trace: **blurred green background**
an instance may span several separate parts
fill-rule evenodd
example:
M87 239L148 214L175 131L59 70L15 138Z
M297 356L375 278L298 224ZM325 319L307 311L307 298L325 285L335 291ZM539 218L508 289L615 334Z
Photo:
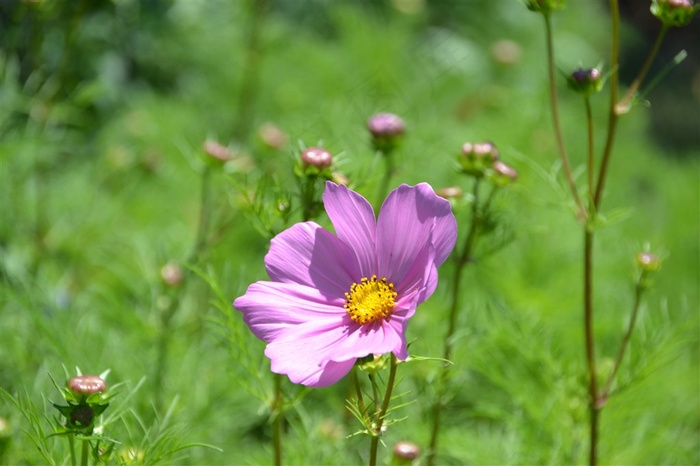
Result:
M453 398L441 443L440 464L569 464L585 462L587 425L581 305L581 234L560 177L548 109L542 20L517 1L253 1L76 0L0 2L0 162L0 249L0 386L12 394L26 394L52 417L50 403L59 397L48 375L62 381L64 367L94 374L110 368L109 383L146 381L130 400L130 410L108 435L125 443L120 448L148 446L160 433L183 443L205 442L225 451L193 447L171 461L182 464L271 464L266 408L272 383L262 344L249 333L230 304L253 281L265 278L263 259L269 241L260 234L241 194L265 185L272 200L281 192L295 192L292 164L300 146L322 144L336 156L336 166L372 203L382 173L364 126L374 112L389 111L402 115L408 128L393 184L427 182L436 187L469 184L455 170L455 158L462 142L491 140L520 175L517 184L495 200L503 227L514 238L505 249L468 269L452 380ZM655 72L684 47L690 56L647 96L652 105L637 107L621 121L604 206L611 223L596 236L596 317L600 366L610 367L633 302L634 255L647 244L666 259L647 297L620 380L625 387L602 413L601 461L606 464L700 464L700 170L700 99L696 20L688 29L671 31ZM360 426L344 412L345 383L326 389L309 391L289 415L284 456L290 464L357 464L366 461L367 437L344 438ZM605 2L573 1L554 18L557 65L563 72L607 62L609 24ZM436 361L402 365L399 391L415 402L395 414L407 419L391 426L384 440L389 448L400 439L427 445ZM444 266L439 291L418 311L409 328L412 354L439 357L445 332L450 265ZM186 262L195 241L203 172L220 233L196 261L207 281L190 272L176 291L162 284L160 268L169 261ZM657 27L645 1L624 3L622 77L629 82L642 61ZM28 423L11 403L2 397L0 416L9 421L0 452L1 464L38 464L44 461L24 433ZM568 93L562 80L560 88L564 132L577 174L584 164L585 124L581 97ZM206 169L201 143L208 138L227 144L238 162ZM606 93L594 98L598 147L604 140ZM287 138L272 145L261 128L272 122ZM454 210L463 229L468 219L468 206L457 203ZM299 205L292 196L290 221L299 221ZM173 406L167 432L162 417ZM60 456L61 439L48 440ZM273 216L273 229L285 227L282 219Z

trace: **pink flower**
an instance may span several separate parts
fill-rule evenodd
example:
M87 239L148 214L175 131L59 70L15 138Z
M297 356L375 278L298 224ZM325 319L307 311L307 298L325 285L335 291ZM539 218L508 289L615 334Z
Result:
M437 196L427 183L414 186L402 185L388 195L376 220L370 203L360 195L344 186L327 182L323 202L335 230L335 235L313 222L298 223L274 237L264 263L272 281L258 281L233 303L256 336L267 343L265 354L271 361L271 371L288 375L291 381L313 387L324 387L337 382L351 370L357 358L391 352L401 360L408 357L405 335L408 322L418 306L434 292L438 282L437 267L444 262L454 247L458 228L449 201Z

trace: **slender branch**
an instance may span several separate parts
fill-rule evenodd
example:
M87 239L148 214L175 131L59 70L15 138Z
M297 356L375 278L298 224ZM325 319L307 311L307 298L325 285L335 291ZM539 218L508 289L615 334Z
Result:
M82 443L81 457L81 461L80 465L83 466L88 466L89 450L89 440L83 438Z
M353 384L355 389L359 407L360 407L363 416L366 416L367 410L364 400L361 388L359 383L359 379L357 375L357 368L353 366L352 374Z
M282 463L282 423L284 415L283 408L284 396L282 388L282 376L278 374L274 374L274 397L271 404L272 420L272 429L274 456L274 462L275 466L280 466Z
M584 236L584 316L585 346L589 383L590 432L589 465L594 466L597 464L597 454L600 408L597 404L598 396L597 371L596 370L593 314L593 232L585 229Z
M69 450L70 451L71 463L72 466L77 466L77 460L74 442L75 444L75 434L71 432L68 436Z
M385 163L385 171L382 178L380 185L378 196L380 204L386 196L389 190L391 177L393 176L395 170L394 161L393 151L389 150L387 151L379 151L380 156L384 159Z
M594 208L594 192L595 188L594 181L594 132L593 119L590 98L587 94L584 98L587 124L588 144L587 170L588 180L589 210L589 216L593 214Z
M545 21L547 53L548 61L548 73L549 87L551 110L557 145L565 176L569 185L572 196L579 210L580 215L585 218L586 212L584 208L578 192L569 160L564 143L560 122L556 89L555 69L553 43L551 21L549 13L542 14Z
M209 184L211 176L211 167L207 164L202 171L200 183L200 201L198 223L197 229L192 247L187 257L187 263L196 263L205 247L211 214L211 208L209 200Z
M609 81L610 89L610 98L608 124L606 140L600 167L598 177L594 198L594 206L595 210L599 210L607 173L609 161L612 152L618 119L619 115L616 109L619 89L619 66L620 30L619 32L620 21L619 8L617 0L610 0L610 5L612 25L611 64L610 64L612 71Z
M645 288L643 284L644 276L644 272L642 272L635 288L635 295L633 307L629 323L627 329L620 346L612 371L607 380L602 391L599 396L598 405L604 406L610 394L611 388L623 359L626 349L629 345L633 328L634 328L641 302L642 295Z
M660 48L662 42L669 27L667 24L663 24L656 38L651 50L637 76L631 84L625 95L616 107L618 113L624 113L629 110L630 102L643 82Z

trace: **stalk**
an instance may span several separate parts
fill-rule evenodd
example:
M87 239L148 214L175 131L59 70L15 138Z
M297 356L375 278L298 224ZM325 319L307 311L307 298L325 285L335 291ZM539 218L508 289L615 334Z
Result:
M374 434L372 437L370 447L370 455L369 466L376 466L377 462L377 454L379 439L384 420L388 410L395 381L396 371L398 365L396 357L392 352L391 358L390 373L384 398L375 422Z

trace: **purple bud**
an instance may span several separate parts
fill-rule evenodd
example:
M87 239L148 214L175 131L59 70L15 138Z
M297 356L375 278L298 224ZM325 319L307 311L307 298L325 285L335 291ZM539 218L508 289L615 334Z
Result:
M331 153L324 148L310 147L303 150L301 154L301 159L304 167L314 167L320 170L330 167L333 161Z
M649 252L644 251L637 254L636 259L637 264L640 269L644 272L651 272L656 271L660 268L661 262L659 257Z
M371 134L376 138L396 137L404 133L405 129L405 125L402 119L396 115L391 113L379 113L372 116L368 121L368 128Z
M397 464L412 464L420 455L421 451L418 445L414 443L407 441L401 441L396 443L393 449L393 454Z
M205 154L209 156L209 160L220 163L224 163L230 161L233 157L231 151L227 147L222 145L216 141L212 140L206 140L203 145L203 149Z
M581 68L571 73L568 79L568 83L570 88L575 91L584 94L589 94L601 91L603 83L600 70L593 68L589 68L585 69Z

